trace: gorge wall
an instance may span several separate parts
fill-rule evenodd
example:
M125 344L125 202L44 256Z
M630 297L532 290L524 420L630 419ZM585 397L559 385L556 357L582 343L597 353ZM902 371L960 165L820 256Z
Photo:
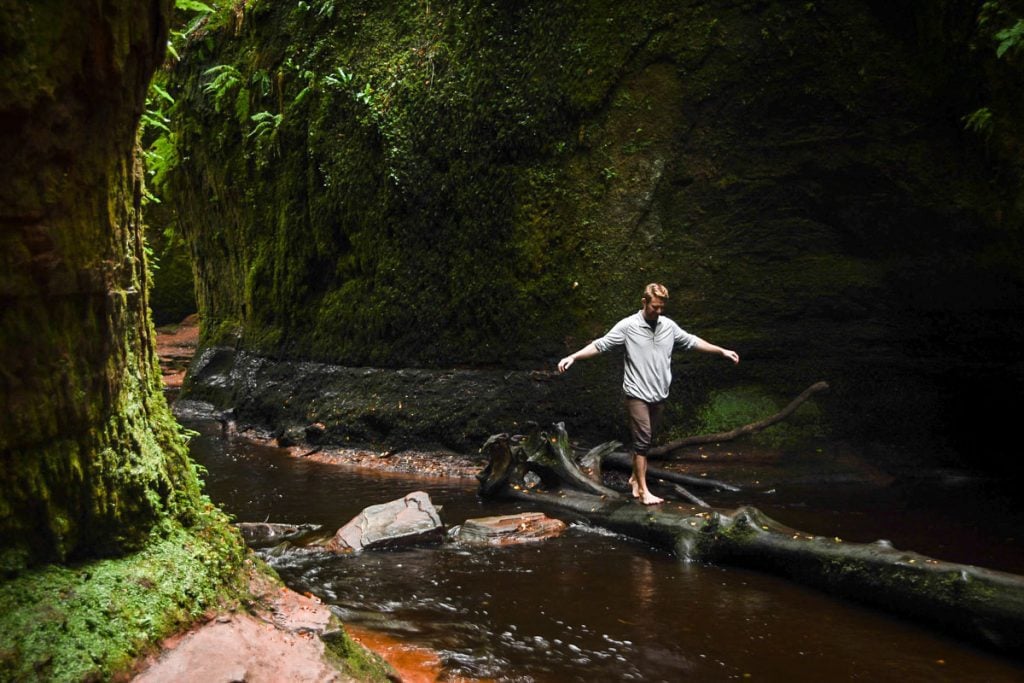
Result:
M1014 14L994 3L771 2L449 2L253 2L195 21L171 77L177 161L166 188L194 261L204 336L191 381L192 396L235 408L237 418L284 428L315 424L325 440L401 444L430 441L474 449L488 433L514 430L525 421L565 420L572 435L602 440L623 435L617 395L622 361L610 357L582 363L562 378L552 374L556 362L638 308L642 285L659 280L673 291L668 314L690 332L738 351L744 360L736 369L709 357L677 354L669 432L722 428L779 406L815 380L828 380L833 390L796 422L796 435L851 439L999 468L1001 453L984 441L1022 395L1020 95L1021 75L1016 49L997 56L997 32L1013 24Z

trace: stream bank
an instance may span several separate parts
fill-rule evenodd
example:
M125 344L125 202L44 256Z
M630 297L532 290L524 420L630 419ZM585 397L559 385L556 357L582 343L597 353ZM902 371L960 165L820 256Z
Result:
M572 524L564 535L539 544L487 549L470 549L456 542L338 556L295 549L259 552L295 591L316 595L348 625L370 629L406 646L432 650L441 660L443 677L531 682L609 680L739 680L747 672L756 680L955 680L1020 681L1020 664L912 624L760 572L688 563L645 543L586 525ZM207 469L208 495L238 520L320 524L326 529L338 528L367 505L394 499L414 490L427 491L449 529L473 518L537 510L526 503L480 500L475 481L456 478L423 479L391 472L359 472L291 455L287 450L227 436L219 422L187 422L199 435L192 440L192 456ZM749 502L798 527L850 541L889 539L894 546L1019 572L1022 557L1014 526L986 524L986 520L1015 517L1012 501L986 497L987 509L968 517L952 500L967 491L962 487L933 491L931 498L905 497L905 488L839 484L803 490L749 491ZM736 505L725 493L707 497L714 506ZM1015 553L1001 560L985 554L1002 547Z
M397 646L429 681L444 677L532 680L580 680L597 665L621 678L673 679L684 674L731 680L749 672L801 679L800 671L842 678L871 673L954 680L968 672L997 681L1019 679L1019 666L896 620L758 574L685 564L636 542L576 526L566 537L538 548L468 553L450 545L325 560L293 552L266 558L294 589L317 596L351 625L380 635L372 644L383 652ZM798 528L862 543L887 537L894 545L948 559L1021 572L1024 566L1012 502L989 488L991 482L958 478L938 469L916 479L897 479L866 464L852 448L837 446L830 452L791 454L723 444L688 452L674 465L693 474L742 482L745 500ZM467 477L473 461L425 479L397 471L438 456L416 451L387 452L296 443L280 449L274 433L236 426L215 410L205 420L185 417L185 423L201 433L193 442L193 457L209 469L208 494L241 521L313 522L336 528L361 508L425 486L443 506L446 524L496 511L475 498L475 482ZM656 634L627 617L636 598L652 608ZM736 505L723 493L709 499L715 505ZM812 627L806 617L812 612L828 628ZM635 595L624 587L641 576ZM514 589L499 593L495 577ZM178 404L179 416L190 403L187 398ZM943 519L943 533L935 533L937 518ZM988 500L984 511L973 500Z
M135 664L130 680L140 683L155 683L188 680L245 680L251 683L349 681L370 681L397 680L412 682L437 680L437 657L427 648L406 647L397 640L364 628L349 631L315 595L298 593L271 578L265 565L259 570L249 567L249 600L209 611L198 624L161 642L156 650ZM190 316L178 324L157 329L157 347L166 395L171 402L177 396L196 346L198 323L196 316ZM309 456L321 461L354 467L381 454L354 450L350 452ZM418 458L415 465L407 455L399 459L411 470L424 463L425 458ZM252 431L243 436L253 440L261 439L261 435Z

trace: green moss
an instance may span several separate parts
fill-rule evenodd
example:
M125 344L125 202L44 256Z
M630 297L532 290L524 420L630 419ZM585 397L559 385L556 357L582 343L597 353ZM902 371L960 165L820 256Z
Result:
M126 556L63 566L49 565L27 571L0 584L0 666L0 679L9 680L79 681L109 679L162 638L200 617L208 609L239 598L246 588L240 582L245 549L239 535L219 512L208 506L194 525L188 528L168 522L155 529L143 549Z
M711 391L706 401L697 412L698 433L705 434L724 432L770 417L783 409L789 401L770 396L759 386L742 386L724 390ZM812 401L803 404L786 420L748 437L752 442L774 448L790 448L806 444L813 439L822 437L821 410Z
M334 6L329 13L264 7L246 22L241 36L217 34L215 57L194 46L174 77L182 113L177 125L185 159L176 178L178 202L204 270L200 282L204 318L213 329L224 319L242 320L246 346L271 353L359 364L498 362L533 348L540 338L550 351L563 323L535 305L572 292L581 233L564 214L572 210L559 169L588 142L577 137L578 118L602 103L632 45L656 30L657 21L609 2L588 8L542 5L507 8L466 1L452 6L400 6L370 12L355 6ZM276 74L274 92L248 91L249 109L283 115L277 132L282 156L263 167L246 123L218 111L217 100L203 90L209 68L229 64L245 83L265 72ZM190 204L192 198L231 185L257 188L243 200L237 193L214 191L217 203ZM652 142L639 134L629 141L633 156ZM433 315L440 307L451 314L447 326ZM222 258L233 252L240 257L229 266ZM499 93L490 86L496 81L509 84Z
M392 681L396 678L392 669L379 655L368 650L352 640L341 627L324 635L323 639L326 646L329 660L341 671L358 680L374 683L388 681Z
M987 358L1009 357L1021 338L1010 301L1024 283L1019 260L1002 264L997 278L976 253L1015 254L1021 203L1014 64L971 46L1013 23L1007 15L979 29L971 11L953 12L945 1L899 17L874 3L816 5L813 10L783 2L681 5L665 0L636 6L599 0L509 4L457 0L447 3L257 3L240 24L196 32L169 84L181 107L174 125L182 161L168 181L196 262L206 344L223 342L279 358L389 367L451 366L548 368L632 310L644 283L663 280L673 291L671 315L690 332L740 351L745 361L728 380L759 387L775 403L819 379L836 383L822 422L838 434L921 442L942 429L933 406L899 396L935 394L934 367L960 363L960 377L973 381L969 344L943 346L948 330L997 326ZM965 140L956 116L987 105L993 113L993 150ZM672 389L683 405L701 405L722 376L698 367ZM240 83L221 104L206 88L209 68L236 68ZM965 252L972 263L954 284L946 277L950 255ZM598 425L611 413L591 400L564 410L592 413ZM251 115L265 112L280 124L260 132ZM668 416L678 429L695 420L685 407ZM951 321L931 313L935 308L976 311ZM979 101L986 83L999 84L989 103Z
M192 265L184 244L171 228L162 230L152 228L147 230L147 242L152 246L153 254L151 259L152 285L150 292L149 303L154 324L158 326L180 323L187 316L197 312L194 276ZM166 221L172 220L164 214L158 213L151 208L147 213L147 219L153 224L155 213Z

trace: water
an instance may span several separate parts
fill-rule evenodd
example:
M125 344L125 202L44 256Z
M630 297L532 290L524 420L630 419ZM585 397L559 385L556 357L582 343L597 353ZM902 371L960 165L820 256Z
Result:
M687 564L644 544L578 524L560 538L532 545L470 550L454 544L343 556L295 552L269 560L294 590L316 594L348 623L387 633L407 643L433 648L440 653L444 677L517 681L740 680L785 681L1024 681L1024 666L914 625L779 579L747 571ZM313 522L335 530L366 506L394 499L412 490L427 490L448 526L468 518L523 511L522 504L479 501L472 482L410 480L393 475L365 476L333 466L291 458L279 450L224 438L215 423L190 424L202 434L193 441L193 456L208 469L207 489L212 498L240 521ZM967 503L967 490L896 490L888 495L847 487L823 491L792 489L756 494L754 503L781 521L809 531L870 541L884 535L897 545L942 557L1013 570L1021 569L1020 544L993 550L1002 537L1015 542L1012 510L1002 513L1003 498L994 497L981 513ZM935 523L935 501L948 511L941 525ZM931 509L933 516L910 514L916 509Z

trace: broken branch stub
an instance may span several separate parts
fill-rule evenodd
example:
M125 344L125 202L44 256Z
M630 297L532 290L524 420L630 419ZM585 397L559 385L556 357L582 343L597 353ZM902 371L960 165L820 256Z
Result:
M602 482L604 459L622 445L619 441L610 441L598 445L589 451L579 459L579 466L581 471L591 479L598 482Z

